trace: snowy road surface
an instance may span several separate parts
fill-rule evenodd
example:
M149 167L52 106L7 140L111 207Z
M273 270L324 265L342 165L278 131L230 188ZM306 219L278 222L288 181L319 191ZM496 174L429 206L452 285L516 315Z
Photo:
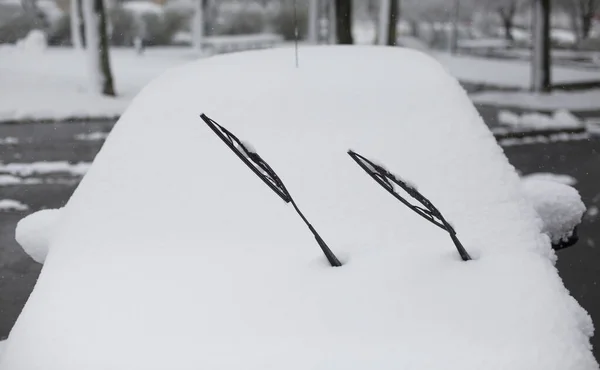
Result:
M545 172L573 176L577 181L576 187L580 192L588 209L580 230L581 239L577 247L560 252L558 266L566 285L597 322L600 322L600 288L597 284L600 268L596 262L600 257L600 216L597 211L600 204L600 138L596 137L591 140L515 146L504 148L511 161L523 174ZM39 274L40 266L24 254L13 238L16 222L26 214L44 208L55 208L63 206L77 185L71 173L52 173L31 175L41 181L28 184L0 185L0 198L18 200L29 207L29 211L18 211L0 212L0 340L7 336ZM50 161L90 162L102 145L103 132L110 130L111 123L72 124L0 125L0 138L13 137L6 144L0 144L0 163L27 163L45 160ZM597 357L600 353L600 335L593 339ZM171 174L173 181L177 181L177 174Z

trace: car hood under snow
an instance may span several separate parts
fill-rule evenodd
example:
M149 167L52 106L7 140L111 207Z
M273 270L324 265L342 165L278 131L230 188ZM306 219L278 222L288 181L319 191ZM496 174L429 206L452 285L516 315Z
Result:
M590 318L566 290L554 266L555 256L535 210L523 195L518 176L460 85L433 59L418 52L399 48L341 47L300 47L300 68L295 69L292 48L215 56L168 71L146 87L123 115L63 212L38 282L6 345L0 370L189 369L347 369L527 369L597 369L588 340L594 330ZM295 213L239 160L198 116L203 112L253 146L282 179L304 213L342 262L343 267L330 268L313 237ZM450 221L473 260L463 263L446 233L419 217L381 188L345 153L351 148L414 184Z

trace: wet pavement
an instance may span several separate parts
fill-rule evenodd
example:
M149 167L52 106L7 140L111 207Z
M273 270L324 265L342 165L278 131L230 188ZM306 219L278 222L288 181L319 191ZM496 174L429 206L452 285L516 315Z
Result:
M558 267L565 284L572 294L588 311L596 321L600 324L600 287L597 283L600 276L600 215L594 213L600 206L600 137L592 137L588 140L581 140L539 144L517 145L503 148L510 161L521 173L546 172L569 175L577 179L576 187L581 194L584 202L589 209L579 230L580 240L576 246L559 253ZM31 212L46 208L58 208L66 203L77 184L77 180L27 185L0 186L0 199L15 199L27 205L30 210L19 212L0 212L0 340L7 336L33 287L41 268L23 252L14 239L15 226L19 219ZM0 163L47 161L91 162L102 145L103 140L82 140L81 134L109 131L112 126L110 122L0 125L0 139L10 137L18 141L14 144L0 144ZM600 333L593 341L596 357L600 359ZM41 179L58 176L54 175L36 176ZM62 180L75 180L66 174Z

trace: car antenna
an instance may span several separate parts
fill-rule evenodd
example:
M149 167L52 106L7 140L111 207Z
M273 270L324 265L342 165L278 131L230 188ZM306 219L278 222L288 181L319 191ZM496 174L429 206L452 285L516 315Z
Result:
M374 163L356 152L349 150L348 153L352 159L380 185L397 199L413 211L433 224L446 231L450 236L460 256L463 261L468 261L472 259L456 235L454 228L445 219L437 208L426 198L412 186L380 165ZM424 207L414 205L409 202L397 192L394 185L398 185L410 196Z
M295 45L295 67L299 69L299 64L298 45L299 33L298 26L297 7L296 0L293 1L294 13L294 25Z
M312 233L325 256L332 267L337 267L342 266L342 264L300 210L283 183L276 173L248 143L244 143L229 131L204 114L199 116L223 142L268 186L286 203L291 203L297 213Z

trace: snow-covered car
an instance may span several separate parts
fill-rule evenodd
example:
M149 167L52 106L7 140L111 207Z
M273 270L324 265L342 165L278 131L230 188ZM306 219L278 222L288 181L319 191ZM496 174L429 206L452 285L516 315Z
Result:
M0 370L161 369L459 369L463 370L500 369L599 369L591 351L592 320L564 287L554 264L556 256L551 243L569 236L573 227L550 229L522 182L459 83L428 55L402 48L340 47L301 47L297 69L292 48L211 57L170 70L147 86L122 116L66 206L60 212L38 215L37 225L51 231L42 273L4 348ZM582 206L577 194L567 194L574 226ZM564 220L549 220L564 227Z

